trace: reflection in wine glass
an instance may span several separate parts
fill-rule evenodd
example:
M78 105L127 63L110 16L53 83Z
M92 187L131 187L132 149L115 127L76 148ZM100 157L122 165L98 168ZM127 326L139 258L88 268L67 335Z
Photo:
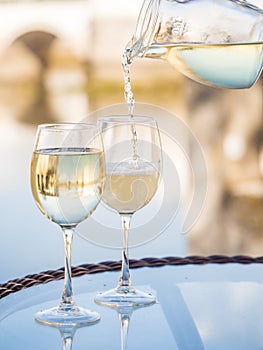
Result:
M126 350L127 348L128 335L131 319L133 312L144 307L152 306L150 305L133 306L131 305L124 305L114 306L106 305L104 306L109 307L111 308L117 312L120 324L121 345L121 350Z
M132 286L129 269L128 250L128 239L131 219L134 213L144 207L151 201L157 190L160 178L162 157L161 144L159 130L156 122L152 117L132 116L113 116L99 119L99 124L103 139L106 165L106 180L102 198L105 204L117 211L121 217L123 232L122 261L122 267L119 282L116 288L99 294L95 297L95 301L100 304L117 305L121 304L138 305L154 304L156 300L155 296L136 289Z
M127 307L123 306L121 307L117 307L116 310L118 313L119 321L120 321L121 341L121 350L126 350L127 342L128 338L128 334L131 317L135 307Z
M119 306L121 307L117 307L116 310L118 312L119 322L120 320L121 338L121 350L126 350L127 345L129 328L132 314L136 307L126 306Z
M63 124L45 124L38 127L31 164L31 187L34 199L39 209L46 217L60 226L64 234L65 252L64 290L59 306L38 312L35 317L38 322L51 325L73 324L78 325L96 323L100 318L98 313L78 307L73 299L71 276L71 248L74 231L77 225L93 213L100 201L105 178L105 168L102 141L96 125L80 123L65 123Z
M62 349L65 350L72 350L73 339L77 329L80 328L87 326L86 324L79 325L73 324L59 324L61 325L53 324L49 325L47 324L41 323L46 326L50 326L54 327L58 329L60 333L62 341Z
M60 332L62 340L62 345L63 345L62 349L65 350L71 350L72 348L73 340L77 327L75 326L64 325L58 328Z
M72 327L65 326L61 327L59 329L61 336L62 340L63 350L71 350L72 348L73 338L76 331L76 327Z

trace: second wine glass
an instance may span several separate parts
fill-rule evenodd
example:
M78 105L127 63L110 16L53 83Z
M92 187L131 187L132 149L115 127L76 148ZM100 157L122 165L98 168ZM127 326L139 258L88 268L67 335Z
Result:
M103 193L102 200L110 207L119 213L121 219L123 231L122 262L121 274L118 285L115 289L100 293L95 297L95 301L100 304L115 306L122 304L137 306L153 304L156 300L155 296L136 289L132 286L129 269L128 248L128 243L130 224L133 214L148 204L155 194L158 187L161 170L162 156L160 137L159 130L156 122L152 117L134 116L113 116L99 119L99 125L103 139L106 165L106 181Z

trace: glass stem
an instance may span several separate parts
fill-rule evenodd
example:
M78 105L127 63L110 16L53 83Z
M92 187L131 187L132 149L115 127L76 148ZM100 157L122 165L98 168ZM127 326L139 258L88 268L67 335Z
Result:
M122 255L122 264L121 273L119 281L118 288L122 288L126 289L127 287L128 291L130 286L131 286L131 282L129 268L128 248L128 244L130 225L132 215L125 215L121 214L122 226L123 230L123 234Z
M74 305L72 289L72 277L71 266L72 246L72 242L73 238L74 228L70 227L62 227L64 238L64 245L65 249L64 256L64 287L62 297L60 304L60 308L66 311L72 309Z

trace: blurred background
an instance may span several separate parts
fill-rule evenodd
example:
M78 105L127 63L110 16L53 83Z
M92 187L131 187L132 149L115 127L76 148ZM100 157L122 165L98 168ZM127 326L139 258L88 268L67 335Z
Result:
M123 91L123 75L121 67L121 56L134 31L142 0L107 0L5 1L1 0L0 5L0 151L1 158L0 205L1 224L0 237L0 282L44 270L57 268L63 265L63 239L58 227L46 220L36 207L29 188L29 165L37 124L45 122L78 121L93 112L106 106L124 102ZM180 233L180 218L176 217L162 234L147 244L131 249L130 257L158 256L200 254L204 255L217 254L234 254L263 255L263 173L262 78L251 89L239 91L218 89L200 85L182 76L164 61L137 58L132 66L132 85L137 102L157 105L170 112L158 121L162 130L176 134L176 124L171 115L175 115L188 125L201 144L206 161L208 176L208 187L205 208L190 233L184 235ZM73 247L73 264L120 259L120 250L100 246L76 236ZM86 230L93 229L92 225L87 221ZM93 115L90 121L97 121Z

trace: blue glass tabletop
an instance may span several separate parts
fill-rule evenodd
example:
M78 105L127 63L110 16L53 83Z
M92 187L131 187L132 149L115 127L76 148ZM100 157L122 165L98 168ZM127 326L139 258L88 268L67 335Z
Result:
M263 264L251 264L247 265L235 264L213 264L201 266L196 265L178 266L169 266L154 268L145 268L132 270L132 278L134 285L157 296L157 303L151 306L127 310L123 309L115 309L95 304L94 299L97 292L107 290L114 287L118 279L119 272L106 272L74 278L73 283L75 298L77 304L99 312L101 319L97 324L71 330L67 329L60 330L54 327L44 326L34 321L34 314L41 309L57 305L62 291L63 281L56 281L28 288L11 294L0 300L0 349L11 350L40 349L62 349L63 335L64 339L70 335L73 339L72 350L89 349L115 349L200 350L258 350L263 348L263 297ZM125 327L128 321L129 327L126 347L122 347L125 339Z

